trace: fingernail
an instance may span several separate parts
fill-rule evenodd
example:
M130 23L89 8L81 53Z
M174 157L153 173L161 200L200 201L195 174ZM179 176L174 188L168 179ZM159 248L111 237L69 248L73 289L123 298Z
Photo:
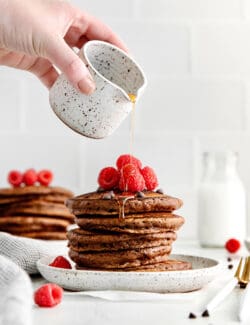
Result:
M78 82L78 86L81 92L85 93L85 94L89 95L93 93L95 89L95 85L94 81L91 76L86 76L86 78L81 80Z

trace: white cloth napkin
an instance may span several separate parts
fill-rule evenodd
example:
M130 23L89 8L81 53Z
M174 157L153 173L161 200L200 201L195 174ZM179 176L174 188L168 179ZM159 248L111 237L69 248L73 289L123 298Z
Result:
M32 292L32 287L31 282L26 272L22 270L19 266L14 263L9 259L1 255L0 256L0 325L31 325Z
M31 309L33 301L32 297L33 293L31 281L27 273L32 274L38 273L36 262L42 257L53 254L58 255L62 254L62 249L54 244L54 247L44 241L13 236L3 232L0 232L0 325L31 325Z
M28 238L23 238L15 236L2 232L0 232L0 254L10 259L18 265L28 273L33 274L39 273L36 266L36 262L41 258L45 256L54 255L58 255L62 254L62 249L55 245L50 245L52 244L44 241Z

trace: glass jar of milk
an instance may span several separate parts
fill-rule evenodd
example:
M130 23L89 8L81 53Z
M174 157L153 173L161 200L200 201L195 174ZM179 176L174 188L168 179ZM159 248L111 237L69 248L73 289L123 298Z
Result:
M237 170L238 155L234 152L226 151L228 152L212 152L204 153L203 162L203 177L198 192L198 236L201 245L209 247L220 247L224 246L226 241L231 238L236 238L242 242L245 237L246 227L246 197L244 187Z

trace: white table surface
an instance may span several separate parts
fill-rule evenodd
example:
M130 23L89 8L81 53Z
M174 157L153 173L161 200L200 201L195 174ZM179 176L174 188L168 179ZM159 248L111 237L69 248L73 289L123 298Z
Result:
M207 286L198 291L182 294L165 294L166 300L162 301L109 301L97 298L82 296L71 296L65 295L61 304L53 308L40 308L34 305L33 312L33 325L40 325L119 325L179 325L191 324L198 325L228 325L239 324L237 317L237 312L242 289L236 288L224 302L216 308L208 318L197 317L196 319L189 319L188 315L191 310L198 315L198 311L233 275L239 256L233 256L234 269L230 270L226 267L229 263L227 260L228 255L224 249L206 249L202 248L195 242L178 240L173 246L173 253L203 256L218 259L225 265L225 270L222 275ZM34 289L47 281L37 277L33 279ZM246 255L246 250L242 249L240 253ZM248 321L244 324L250 324L250 316Z

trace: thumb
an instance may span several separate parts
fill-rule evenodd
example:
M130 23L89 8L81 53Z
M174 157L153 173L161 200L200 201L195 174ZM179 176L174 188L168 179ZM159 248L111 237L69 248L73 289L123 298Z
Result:
M95 89L95 84L93 79L89 71L86 67L84 63L70 47L66 43L63 38L56 38L48 44L47 52L46 55L49 60L65 74L70 83L78 90L88 95L92 93Z

